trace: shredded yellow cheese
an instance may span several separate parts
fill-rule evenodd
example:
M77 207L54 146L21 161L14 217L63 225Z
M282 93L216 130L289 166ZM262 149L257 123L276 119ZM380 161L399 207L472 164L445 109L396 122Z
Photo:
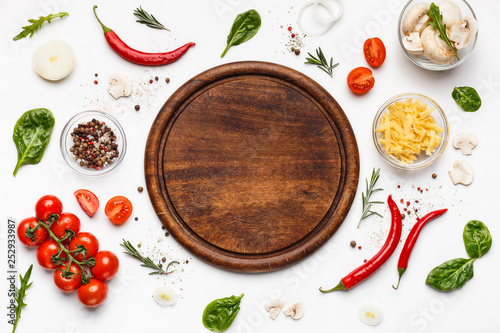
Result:
M395 102L387 107L388 111L380 118L380 124L375 132L383 134L378 141L384 148L387 154L393 158L404 163L410 164L417 160L417 156L423 151L430 157L440 143L443 137L438 134L445 131L437 125L431 114L435 108L428 107L425 103L418 99L407 99L409 100Z

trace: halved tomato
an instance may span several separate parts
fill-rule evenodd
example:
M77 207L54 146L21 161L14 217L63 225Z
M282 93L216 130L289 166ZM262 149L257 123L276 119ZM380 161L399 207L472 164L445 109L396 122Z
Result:
M349 74L347 79L347 83L350 90L357 94L363 94L367 92L373 88L375 81L371 70L365 67L359 67L352 70Z
M90 191L85 189L80 189L76 191L75 190L74 194L83 211L90 217L92 217L97 211L99 207L99 201L96 195Z
M108 201L105 207L105 213L112 223L119 225L123 224L127 219L131 216L133 208L132 204L129 199L123 196L115 196Z
M370 38L366 40L363 47L363 51L366 59L369 65L376 67L382 65L385 60L386 56L386 51L385 47L383 43L379 38L375 37L376 38Z

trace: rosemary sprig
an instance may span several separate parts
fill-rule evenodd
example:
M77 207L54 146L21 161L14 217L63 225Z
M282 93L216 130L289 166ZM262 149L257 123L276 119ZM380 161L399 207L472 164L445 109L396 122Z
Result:
M371 210L373 204L382 204L382 201L369 201L372 194L377 191L382 190L381 188L374 188L376 183L379 178L380 169L375 170L373 167L371 178L369 184L367 179L365 179L366 185L366 195L362 192L363 211L362 215L358 224L358 228L359 228L361 221L366 218L372 215L376 215L380 217L384 217L377 212Z
M17 323L21 317L21 312L22 308L26 307L28 305L24 302L24 298L26 295L26 290L32 285L32 281L30 284L29 281L33 266L32 264L23 277L20 273L20 288L14 287L14 300L16 301L15 310L15 319L12 333L14 333L17 327Z
M162 265L160 261L156 264L148 257L144 257L130 242L123 239L123 244L119 244L127 251L123 252L143 262L142 267L146 267L155 270L155 271L149 273L149 275L161 274L166 275L170 274L174 271L168 271L170 266L174 264L179 264L179 261L171 261L167 266L165 270L162 269Z
M446 32L447 30L446 24L442 23L443 17L438 6L431 2L430 8L428 12L428 16L430 17L429 25L438 30L439 34L440 33L438 37L445 41L447 45L451 48L457 59L460 60L456 51L454 47L448 37Z
M57 14L51 14L47 16L44 17L40 16L38 20L34 19L30 19L27 21L33 24L26 26L22 27L23 31L13 38L14 41L16 41L26 37L29 35L29 37L32 37L37 31L41 29L43 23L46 21L50 24L51 20L58 17L61 18L70 15L66 12L61 12Z
M141 5L141 7L134 10L134 16L135 16L140 20L136 20L136 22L147 25L149 27L154 29L158 29L170 31L169 29L168 29L164 26L152 15L143 10Z
M318 48L316 51L317 57L314 56L309 53L307 54L311 57L305 59L308 60L304 63L307 64L311 64L315 65L326 73L331 77L333 77L333 69L339 65L339 63L333 64L333 56L330 60L330 64L328 62L321 49L322 48Z

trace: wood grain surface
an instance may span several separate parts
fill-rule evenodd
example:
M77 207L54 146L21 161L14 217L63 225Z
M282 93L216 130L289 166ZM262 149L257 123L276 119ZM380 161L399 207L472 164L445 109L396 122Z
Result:
M145 163L146 183L153 206L161 221L178 241L200 258L221 268L243 272L262 272L286 267L308 256L329 239L344 220L356 192L359 173L359 157L355 138L348 120L338 104L323 88L306 76L283 66L259 62L239 62L216 67L200 74L186 83L168 99L153 124L146 144Z

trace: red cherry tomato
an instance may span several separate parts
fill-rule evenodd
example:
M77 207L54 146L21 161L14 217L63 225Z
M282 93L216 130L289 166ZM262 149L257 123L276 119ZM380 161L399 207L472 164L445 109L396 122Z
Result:
M71 274L65 277L65 271L68 265L61 265L54 273L54 283L61 291L66 292L72 292L77 290L81 285L81 280L82 276L81 274L81 270L75 263L71 263L69 267L69 271Z
M363 48L364 54L367 61L370 66L377 67L382 65L385 60L386 56L386 50L383 42L379 38L375 37L376 38L370 38L365 41Z
M119 261L117 256L113 252L109 251L99 251L95 257L95 265L92 267L90 269L91 274L96 278L103 281L107 281L114 277L118 271L119 267Z
M75 190L74 194L83 211L90 217L92 217L97 211L99 207L99 201L96 195L90 191L85 189L80 189L76 191Z
M107 296L108 288L106 283L100 280L95 278L91 278L89 283L81 286L78 290L77 294L79 299L82 304L88 307L95 307L103 303Z
M133 210L133 206L129 199L123 196L115 196L108 201L105 207L105 213L112 223L119 225L123 224L131 215Z
M91 257L95 257L99 250L99 243L96 237L92 234L88 232L80 232L73 238L71 240L69 244L69 251L73 251L77 249L79 245L83 245L86 249L87 253L86 254L85 259L89 259ZM72 256L78 261L83 261L84 259L82 253L77 254Z
M34 233L34 239L30 239L26 234L26 232L29 228L34 229L38 223L38 219L35 217L30 217L24 219L19 222L17 229L17 233L19 241L23 244L28 247L35 247L43 243L49 236L48 232L45 228L40 226Z
M38 262L42 267L46 269L51 270L55 269L60 266L60 263L56 264L52 261L52 257L58 254L61 248L54 239L49 239L44 242L37 248L36 257ZM61 252L60 256L62 259L67 258L66 252Z
M81 225L80 219L75 215L71 213L65 212L59 215L59 219L56 221L54 221L50 227L51 230L57 238L61 239L66 235L66 230L72 230L75 234L79 233Z
M56 196L52 195L45 195L38 200L35 206L36 215L40 220L44 221L48 221L51 215L57 215L61 214L63 208L62 203Z
M349 74L347 80L347 84L351 91L357 94L363 94L367 92L373 88L375 81L371 70L365 67L359 67L352 70Z

